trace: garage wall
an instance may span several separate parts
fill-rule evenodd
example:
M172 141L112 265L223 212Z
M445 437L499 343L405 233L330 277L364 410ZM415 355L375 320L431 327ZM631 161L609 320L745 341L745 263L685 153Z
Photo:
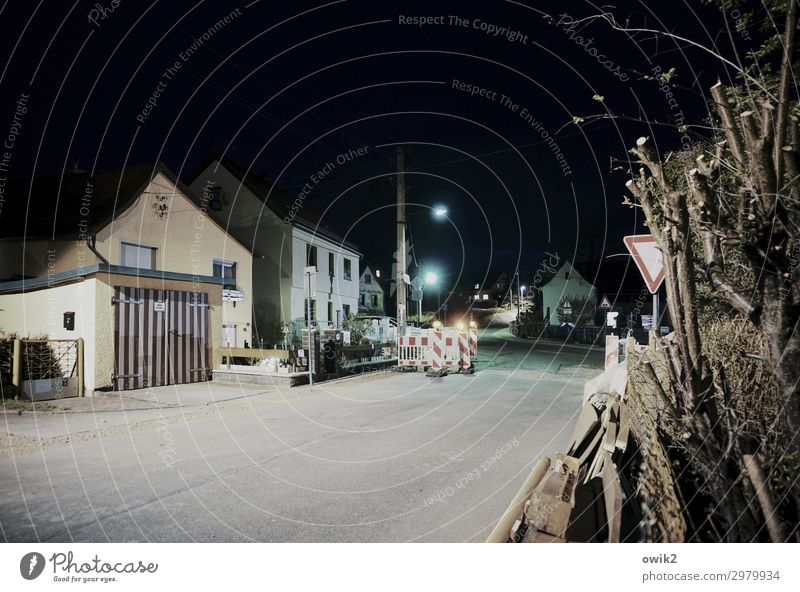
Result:
M6 334L14 333L19 336L32 338L46 336L50 339L76 339L83 336L84 342L84 364L86 393L91 394L94 389L103 385L97 383L98 369L96 359L98 352L113 350L113 342L109 340L101 340L97 328L97 279L92 278L74 283L24 293L0 295L0 331ZM63 312L75 312L75 329L70 331L63 328Z

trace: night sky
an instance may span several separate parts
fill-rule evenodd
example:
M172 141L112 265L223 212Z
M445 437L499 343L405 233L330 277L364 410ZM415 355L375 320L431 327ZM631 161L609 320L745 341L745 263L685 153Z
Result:
M90 171L163 160L182 179L214 149L269 177L289 194L297 194L316 172L327 170L305 201L373 261L388 268L394 249L395 145L406 145L409 225L417 260L443 274L449 287L516 269L532 270L546 251L583 262L623 251L621 236L644 232L639 211L623 205L627 150L641 134L655 137L661 151L680 148L684 132L694 139L703 128L675 129L676 122L702 124L707 112L703 96L715 80L732 81L733 71L707 53L681 42L655 38L650 32L615 32L606 20L583 20L602 11L590 2L371 2L352 0L324 3L133 2L33 2L22 0L3 3L0 21L3 68L0 80L0 131L10 130L19 98L27 96L11 152L10 168L15 178L54 174L73 164ZM609 10L624 27L670 31L716 47L728 57L755 47L755 42L714 9L695 2L625 3ZM429 213L433 205L446 205L450 219L436 222ZM666 87L648 78L676 68Z

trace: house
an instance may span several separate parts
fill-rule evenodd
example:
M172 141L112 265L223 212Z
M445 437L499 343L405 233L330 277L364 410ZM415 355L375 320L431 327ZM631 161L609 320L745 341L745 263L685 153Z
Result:
M368 263L365 263L360 277L359 286L359 302L358 311L361 312L384 315L385 313L385 294L384 289L381 285L381 270Z
M540 287L541 295L543 320L550 325L560 325L557 312L559 305L564 298L587 299L593 302L597 303L597 292L594 286L569 262L565 260L550 279Z
M597 295L598 313L597 324L603 324L605 320L605 312L612 311L619 313L618 321L623 327L630 316L631 328L638 331L650 323L652 312L652 296L647 288L641 275L632 258L605 260L599 263L582 263L575 266L583 276L594 285ZM662 309L662 325L669 325L668 312ZM598 306L605 302L608 308Z
M254 312L254 326L257 339L276 343L280 338L281 325L293 324L295 336L307 320L308 292L306 267L316 268L312 285L311 320L319 326L338 326L343 318L359 309L359 266L360 254L357 247L340 236L305 204L306 193L295 198L284 193L266 179L228 157L212 154L189 176L188 184L196 192L211 195L209 214L233 236L259 255L253 258Z
M111 388L119 390L207 380L221 360L221 345L244 346L251 341L252 305L252 252L206 215L210 195L196 196L161 163L99 172L71 171L52 177L13 182L6 187L6 201L0 219L0 328L5 334L52 339L84 340L84 371L86 392ZM26 210L29 202L37 207Z

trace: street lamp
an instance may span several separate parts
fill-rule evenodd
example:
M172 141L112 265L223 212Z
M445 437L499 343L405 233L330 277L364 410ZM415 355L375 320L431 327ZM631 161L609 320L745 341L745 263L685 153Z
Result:
M521 316L521 304L524 293L527 287L523 285L519 285L518 307L518 320Z
M446 217L448 213L448 209L446 207L442 206L435 206L433 209L433 213L434 217L439 218L444 218Z

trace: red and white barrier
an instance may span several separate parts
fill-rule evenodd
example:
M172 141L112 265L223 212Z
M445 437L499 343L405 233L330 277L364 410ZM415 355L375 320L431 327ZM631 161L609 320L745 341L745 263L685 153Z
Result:
M398 337L398 366L426 367L430 365L430 348L431 338L426 334L418 335L407 335Z
M471 366L470 357L470 343L469 336L463 332L459 332L458 337L460 358L459 356L459 366L463 369L469 368Z
M477 346L478 344L478 334L476 328L469 328L469 354L472 359L477 360L478 358Z
M429 369L434 372L439 372L450 367L462 369L470 368L477 352L477 332L472 330L468 331L460 331L454 327L444 327L433 329L409 329L407 334L398 338L398 365L423 369Z

